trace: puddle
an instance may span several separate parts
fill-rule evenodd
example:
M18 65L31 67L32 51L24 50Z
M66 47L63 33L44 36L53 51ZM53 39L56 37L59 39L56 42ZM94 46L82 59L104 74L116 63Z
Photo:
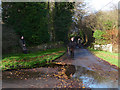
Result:
M82 80L83 83L85 87L94 88L118 88L118 80L113 80L109 78L106 77L108 76L104 77L100 75L98 74L100 73L97 73L89 69L87 69L84 67L76 66L72 66L76 68L76 71L72 77L73 78L79 79Z
M117 82L118 83L116 80L115 82L110 80L103 80L102 82L98 82L98 80L94 79L94 77L85 76L81 76L80 79L84 82L82 83L86 86L84 87L97 88L118 88Z

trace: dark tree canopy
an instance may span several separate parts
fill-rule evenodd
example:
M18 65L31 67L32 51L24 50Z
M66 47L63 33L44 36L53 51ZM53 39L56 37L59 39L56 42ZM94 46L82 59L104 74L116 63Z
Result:
M63 41L65 42L68 38L67 39L68 33L68 32L70 28L72 21L72 17L73 13L72 10L74 7L74 3L65 2L59 3L57 2L49 5L49 3L45 2L18 2L3 2L2 5L3 12L2 19L3 17L3 22L8 25L12 26L12 27L18 35L22 35L25 37L26 41L29 45L38 45L42 43L46 43L50 41L52 40L50 39L54 39L54 41ZM51 7L54 10L51 10L50 5L55 5Z
M69 2L60 3L56 2L55 5L55 11L54 9L55 13L54 20L55 34L55 38L56 36L55 40L58 41L64 41L64 42L68 40L68 32L72 23L72 18L73 14L72 10L74 7L74 3L67 3Z
M4 2L3 4L2 2L3 10L3 21L4 23L9 25L12 26L18 35L23 35L25 38L28 44L33 45L44 43L48 42L49 41L48 26L47 15L48 11L46 7L47 7L46 3L39 3L33 2L31 3L27 2L23 3L24 2L16 3L18 2L14 3L9 3Z

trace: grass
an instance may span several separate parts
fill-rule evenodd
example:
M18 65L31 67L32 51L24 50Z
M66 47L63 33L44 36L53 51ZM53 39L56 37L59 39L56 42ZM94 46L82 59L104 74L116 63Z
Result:
M119 54L117 53L113 53L102 51L96 50L89 48L88 48L94 55L110 63L111 64L115 65L120 68L119 64L117 63L120 63L120 61L118 61L118 55L120 55L120 52Z
M12 54L4 55L4 58L2 60L2 69L3 71L8 69L12 69L27 68L32 68L40 66L42 66L47 65L45 64L59 57L64 54L64 52L67 50L64 48L60 48L58 49L49 49L45 51L40 51L35 53L23 54Z

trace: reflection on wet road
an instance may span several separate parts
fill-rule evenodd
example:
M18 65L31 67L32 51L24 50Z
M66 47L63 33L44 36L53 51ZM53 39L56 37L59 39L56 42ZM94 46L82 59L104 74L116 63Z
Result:
M76 49L74 53L75 53L75 55L73 59L69 59L69 57L67 61L67 59L60 62L64 62L70 64L75 68L75 72L72 78L76 78L82 80L82 81L85 86L85 87L96 88L118 88L118 69L105 62L102 60L101 60L93 55L86 49Z
M92 70L87 69L83 67L77 66L75 66L76 70L76 71L73 76L72 78L77 78L81 80L82 80L82 81L85 86L85 87L96 88L118 88L118 80L110 80L111 76L110 78L107 78L107 76L105 77L100 75L99 73Z

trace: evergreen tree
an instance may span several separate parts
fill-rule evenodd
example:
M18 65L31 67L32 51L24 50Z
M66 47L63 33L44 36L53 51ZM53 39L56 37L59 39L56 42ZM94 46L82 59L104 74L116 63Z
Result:
M20 3L16 2L3 2L2 4L3 12L3 16L2 14L3 21L4 23L9 25L12 26L18 35L23 35L25 37L26 41L29 45L37 45L43 43L45 43L49 41L48 24L48 20L47 15L48 11L47 8L47 4L45 2L41 3L40 1L40 3L32 2L33 3L29 2L18 2Z
M72 10L74 7L74 3L69 2L65 2L59 3L60 2L55 2L55 7L54 11L55 11L54 17L54 21L55 35L55 40L58 41L62 41L66 42L68 39L68 32L72 23L72 17L73 13Z

